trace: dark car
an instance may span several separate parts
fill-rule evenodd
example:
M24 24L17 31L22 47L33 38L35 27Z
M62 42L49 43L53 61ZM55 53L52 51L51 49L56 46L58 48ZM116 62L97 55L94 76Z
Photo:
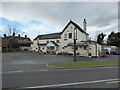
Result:
M106 54L107 56L109 53L108 49L104 49L104 51Z

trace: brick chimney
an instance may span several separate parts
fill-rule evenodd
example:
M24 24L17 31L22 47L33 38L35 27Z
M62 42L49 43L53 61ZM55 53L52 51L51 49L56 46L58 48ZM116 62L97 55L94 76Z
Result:
M25 35L25 38L27 38L27 35Z

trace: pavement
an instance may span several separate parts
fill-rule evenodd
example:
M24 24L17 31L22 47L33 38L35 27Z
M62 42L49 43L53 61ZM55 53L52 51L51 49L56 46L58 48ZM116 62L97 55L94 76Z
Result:
M118 82L119 84L118 75L118 67L120 66L111 66L93 67L89 67L71 68L60 68L50 67L46 66L47 64L55 62L68 61L73 61L73 56L57 55L42 55L38 53L3 53L2 56L3 56L2 74L3 75L2 79L3 88L6 89L28 89L28 90L32 88L59 88L57 87L64 88L118 88ZM106 57L98 58L89 58L77 57L77 61L81 61L85 60L90 61L114 61L118 61L118 56L116 55L107 55Z

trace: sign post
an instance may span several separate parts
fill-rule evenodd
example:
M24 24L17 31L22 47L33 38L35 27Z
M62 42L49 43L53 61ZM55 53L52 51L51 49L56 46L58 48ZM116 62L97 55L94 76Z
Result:
M74 38L73 36L74 44L74 62L76 62L76 46L77 34L77 28L74 28Z

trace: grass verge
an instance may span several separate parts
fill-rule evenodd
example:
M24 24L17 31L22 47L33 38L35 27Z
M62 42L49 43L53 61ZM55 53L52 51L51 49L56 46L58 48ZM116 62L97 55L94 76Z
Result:
M80 61L78 62L58 62L49 64L49 66L56 66L65 67L78 66L91 66L104 65L120 65L120 60L119 62L117 61Z

